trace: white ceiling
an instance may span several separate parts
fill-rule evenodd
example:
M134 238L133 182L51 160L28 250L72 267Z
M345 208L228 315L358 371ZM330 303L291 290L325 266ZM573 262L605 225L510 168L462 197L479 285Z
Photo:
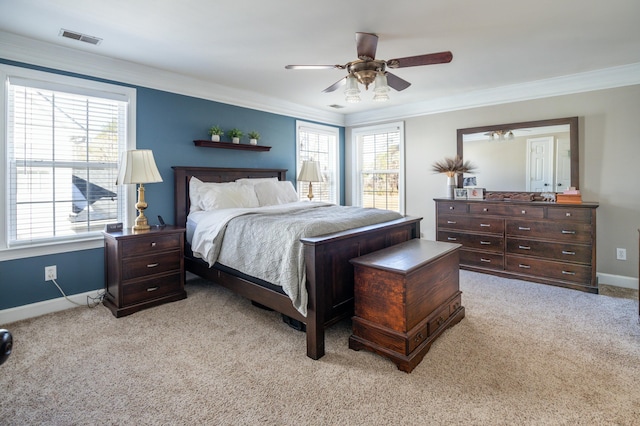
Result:
M0 0L0 31L36 40L155 68L238 91L245 96L249 93L323 111L351 115L425 102L438 102L472 93L488 93L492 90L623 66L640 65L640 0L531 0L526 2L510 0L463 1L459 0L396 1L328 0L319 1L289 0L180 0L114 0L106 1L54 0ZM361 94L363 101L357 104L345 104L342 90L327 94L321 91L346 75L343 70L284 70L287 64L344 64L356 58L354 34L358 31L376 33L379 37L377 59L388 59L449 50L454 54L452 63L397 69L393 73L413 84L402 92L390 91L390 103L372 102L372 88ZM59 37L61 28L104 39L98 46ZM331 104L345 106L337 111Z

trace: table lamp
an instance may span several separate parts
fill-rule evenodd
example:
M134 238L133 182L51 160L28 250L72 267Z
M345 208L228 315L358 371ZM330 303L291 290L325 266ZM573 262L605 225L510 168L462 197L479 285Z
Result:
M309 191L307 195L310 201L313 199L312 182L322 182L323 178L320 170L320 166L318 162L311 160L304 160L298 178L299 181L305 181L309 182Z

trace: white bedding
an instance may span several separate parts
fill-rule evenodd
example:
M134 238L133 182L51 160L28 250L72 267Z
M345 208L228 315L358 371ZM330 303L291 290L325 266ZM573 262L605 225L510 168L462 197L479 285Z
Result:
M252 276L280 286L292 301L293 305L302 315L306 316L308 298L306 288L306 273L301 238L317 236L401 218L399 213L385 210L338 206L329 203L301 201L292 203L256 208L237 208L208 211L194 212L189 215L188 223L196 224L191 241L194 256L204 259L211 266L216 262Z

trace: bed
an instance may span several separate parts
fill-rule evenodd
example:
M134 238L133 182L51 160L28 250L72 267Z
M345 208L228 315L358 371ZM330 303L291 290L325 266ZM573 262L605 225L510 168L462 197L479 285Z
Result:
M306 326L307 357L318 359L325 355L324 338L325 329L340 320L353 314L353 267L348 260L368 253L415 238L419 238L421 218L404 217L386 222L315 237L302 238L308 300L306 308L306 317L294 307L290 298L276 286L257 278L239 272L217 262L211 266L204 260L195 256L188 241L185 245L185 267L187 271L226 287L258 305L270 308ZM186 227L190 208L189 182L193 176L203 182L223 183L245 178L276 178L280 181L286 181L286 169L264 169L185 167L174 166L175 221L177 225Z

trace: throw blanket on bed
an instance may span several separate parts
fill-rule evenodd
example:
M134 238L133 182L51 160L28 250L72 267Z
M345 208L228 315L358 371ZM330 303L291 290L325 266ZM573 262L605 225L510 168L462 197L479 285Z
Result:
M207 261L210 266L217 262L252 276L282 287L283 291L289 296L295 308L306 317L308 297L306 289L306 271L301 238L318 236L402 218L399 213L387 210L342 206L317 202L298 202L283 205L264 207L257 209L238 208L198 213L204 216L199 220L191 242L194 255Z

